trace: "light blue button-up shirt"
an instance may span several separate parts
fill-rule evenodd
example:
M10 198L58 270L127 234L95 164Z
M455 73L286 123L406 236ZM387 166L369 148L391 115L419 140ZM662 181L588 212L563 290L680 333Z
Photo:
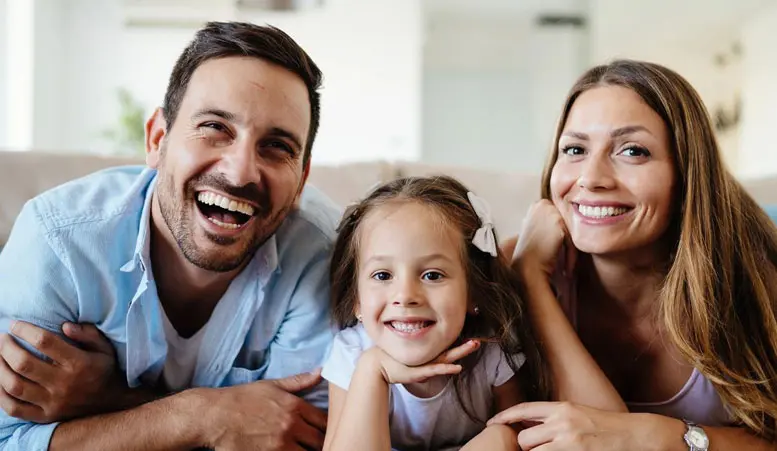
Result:
M130 387L158 382L167 353L161 306L153 276L165 268L152 268L150 257L150 210L157 172L139 167L122 167L105 170L45 192L27 203L18 217L8 241L0 256L0 331L6 332L12 319L25 320L61 334L62 322L94 323L112 342ZM191 386L229 386L262 379L278 378L312 370L321 365L334 335L329 315L328 265L340 209L320 192L311 186L304 189L299 208L291 212L275 234L260 248L245 269L234 279L211 315L199 354ZM57 424L36 424L12 418L0 409L0 450L46 450ZM324 384L304 397L322 409L328 403Z

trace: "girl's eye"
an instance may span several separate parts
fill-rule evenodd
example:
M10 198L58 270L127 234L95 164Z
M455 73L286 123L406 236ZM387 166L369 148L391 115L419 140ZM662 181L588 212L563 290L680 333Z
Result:
M391 276L388 272L384 271L378 271L372 275L372 278L379 281L386 281L390 280Z
M581 147L573 145L569 145L561 148L560 150L562 154L573 156L583 155L585 150Z
M432 281L437 281L441 280L444 276L440 272L434 271L429 271L425 273L424 273L422 277L423 280Z
M621 154L630 157L650 157L650 152L646 148L639 146L630 146L621 151Z

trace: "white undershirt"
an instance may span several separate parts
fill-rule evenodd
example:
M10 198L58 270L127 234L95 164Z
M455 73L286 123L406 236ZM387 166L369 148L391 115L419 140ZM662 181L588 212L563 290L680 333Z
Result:
M190 386L196 368L199 351L205 331L207 327L207 323L197 331L194 335L189 338L182 338L173 326L163 308L161 308L166 339L168 347L167 355L161 378L169 390L174 391L179 391Z

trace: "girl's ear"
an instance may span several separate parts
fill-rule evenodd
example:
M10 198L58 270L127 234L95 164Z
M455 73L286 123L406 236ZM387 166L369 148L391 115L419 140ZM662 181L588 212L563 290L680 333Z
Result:
M359 322L362 322L362 316L360 312L360 306L357 304L354 309L354 314L356 318Z

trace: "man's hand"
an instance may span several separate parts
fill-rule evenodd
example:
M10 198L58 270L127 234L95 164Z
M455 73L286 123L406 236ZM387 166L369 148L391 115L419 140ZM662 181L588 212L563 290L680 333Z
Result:
M56 334L28 323L16 320L9 331L12 335L28 343L44 355L50 358L51 362L44 361L23 348L10 334L0 334L0 406L8 415L39 423L47 423L91 415L113 410L108 403L117 400L120 390L128 390L116 370L116 356L112 345L94 325L63 324L63 331L66 336L79 344L81 348L72 345Z
M198 409L194 414L199 416L202 422L200 428L204 436L203 445L218 451L247 450L277 451L284 450L322 450L327 420L325 413L309 404L295 394L316 386L321 380L319 371L274 380L269 380L231 387L215 389L195 389L190 391L202 393L205 404L202 410Z

